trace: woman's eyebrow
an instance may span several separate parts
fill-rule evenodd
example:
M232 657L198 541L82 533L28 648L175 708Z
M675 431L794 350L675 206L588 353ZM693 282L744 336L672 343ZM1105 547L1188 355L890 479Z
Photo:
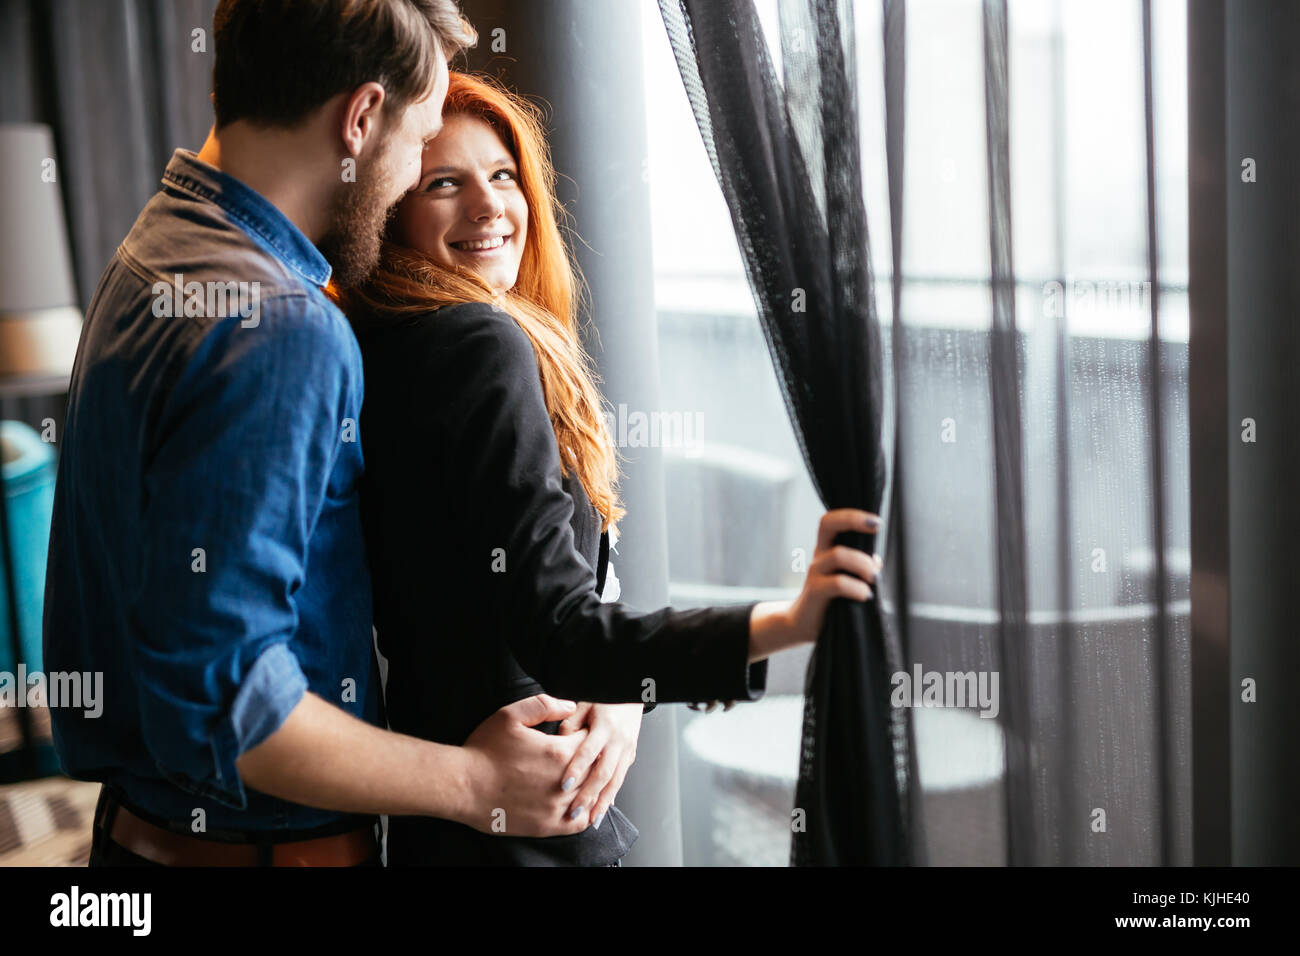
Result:
M461 173L465 171L458 167L448 166L440 166L427 171L424 176L435 174L440 175ZM507 156L503 156L486 165L491 167L510 166L516 165L512 157Z

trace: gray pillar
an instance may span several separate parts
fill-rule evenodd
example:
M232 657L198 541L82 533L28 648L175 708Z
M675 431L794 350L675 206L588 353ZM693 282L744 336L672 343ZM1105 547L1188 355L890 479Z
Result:
M654 310L648 189L642 173L647 155L639 9L634 3L593 0L468 0L462 7L480 34L479 47L469 55L469 67L499 76L511 89L549 104L550 140L559 177L560 198L575 218L578 261L588 283L596 335L585 341L603 376L602 392L610 404L648 412L660 408L656 318ZM642 832L626 865L682 865L675 708L663 705L645 719L636 762L616 802ZM668 599L667 545L663 472L659 449L625 449L622 491L627 512L614 562L625 603L647 610L665 606Z
M1196 864L1277 865L1300 863L1300 768L1295 759L1295 742L1300 736L1300 710L1292 694L1300 671L1300 642L1296 638L1294 596L1300 565L1295 548L1300 525L1300 397L1295 370L1300 363L1300 276L1299 193L1294 183L1300 170L1300 65L1292 53L1300 42L1300 5L1252 0L1195 0L1189 7L1192 271L1191 407L1193 436L1193 635ZM1244 679L1255 682L1255 702L1242 701ZM1204 403L1202 388L1226 400L1217 409ZM1254 422L1254 441L1243 441L1244 419ZM1253 176L1243 177L1243 162L1253 162Z

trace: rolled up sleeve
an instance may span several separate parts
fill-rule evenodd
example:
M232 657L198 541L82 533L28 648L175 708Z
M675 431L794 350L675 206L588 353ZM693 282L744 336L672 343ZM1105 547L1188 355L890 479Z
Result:
M348 418L359 410L361 373L348 348L356 346L344 321L300 294L263 302L259 326L249 329L230 319L210 330L171 390L155 429L140 528L143 561L131 609L135 677L146 745L160 773L177 785L239 810L248 805L235 760L274 733L305 694L309 683L291 645L299 621L294 597L306 575L308 542L325 500Z
M257 746L279 728L307 690L307 683L297 659L283 642L269 645L246 675L237 693L228 718L238 752L243 753Z

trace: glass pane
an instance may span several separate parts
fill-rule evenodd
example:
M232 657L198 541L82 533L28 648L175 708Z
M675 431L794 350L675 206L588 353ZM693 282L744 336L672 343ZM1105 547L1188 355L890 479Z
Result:
M1148 863L1157 850L1159 811L1154 650L1149 340L1152 296L1148 280L1140 5L1132 0L1011 0L1009 17L1012 201L1030 619L1028 688L1039 774L1033 799L1044 860L1079 863ZM993 431L988 373L991 319L982 29L980 0L908 0L902 355L885 329L885 450L893 456L895 371L902 375L915 661L941 671L998 670ZM820 508L798 453L747 287L728 213L699 139L657 11L646 4L645 43L656 288L664 403L700 413L702 442L693 452L666 453L672 603L689 606L795 594L799 548L809 554ZM1188 545L1186 27L1183 3L1155 0L1154 12L1163 454L1173 653L1170 673L1175 739L1167 742L1179 802L1189 793L1187 697ZM775 660L765 701L680 722L686 863L785 866L788 857L806 653ZM914 711L932 863L1004 863L1006 809L1002 803L1003 723L967 710ZM864 186L881 320L892 325L880 6L855 4ZM1079 816L1098 806L1112 807L1109 842L1079 837ZM774 0L759 9L770 47L778 45ZM1057 567L1062 534L1069 568Z
M821 508L803 465L782 400L746 280L729 215L697 131L657 9L648 3L644 26L650 171L662 396L665 408L697 415L701 440L695 448L665 448L671 604L680 608L795 596L803 574L793 570L801 555L811 556ZM802 688L808 652L784 655L772 663L765 700L706 715L683 709L679 718L684 855L686 865L787 865L802 712Z

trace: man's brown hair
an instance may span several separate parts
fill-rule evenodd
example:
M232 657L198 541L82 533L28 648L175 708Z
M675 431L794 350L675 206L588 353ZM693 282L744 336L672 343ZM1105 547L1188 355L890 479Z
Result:
M214 15L213 98L218 129L239 119L265 125L294 126L332 96L353 90L369 81L379 82L387 93L385 112L390 115L427 95L434 81L436 56L448 59L477 41L474 30L460 14L454 0L221 0Z

